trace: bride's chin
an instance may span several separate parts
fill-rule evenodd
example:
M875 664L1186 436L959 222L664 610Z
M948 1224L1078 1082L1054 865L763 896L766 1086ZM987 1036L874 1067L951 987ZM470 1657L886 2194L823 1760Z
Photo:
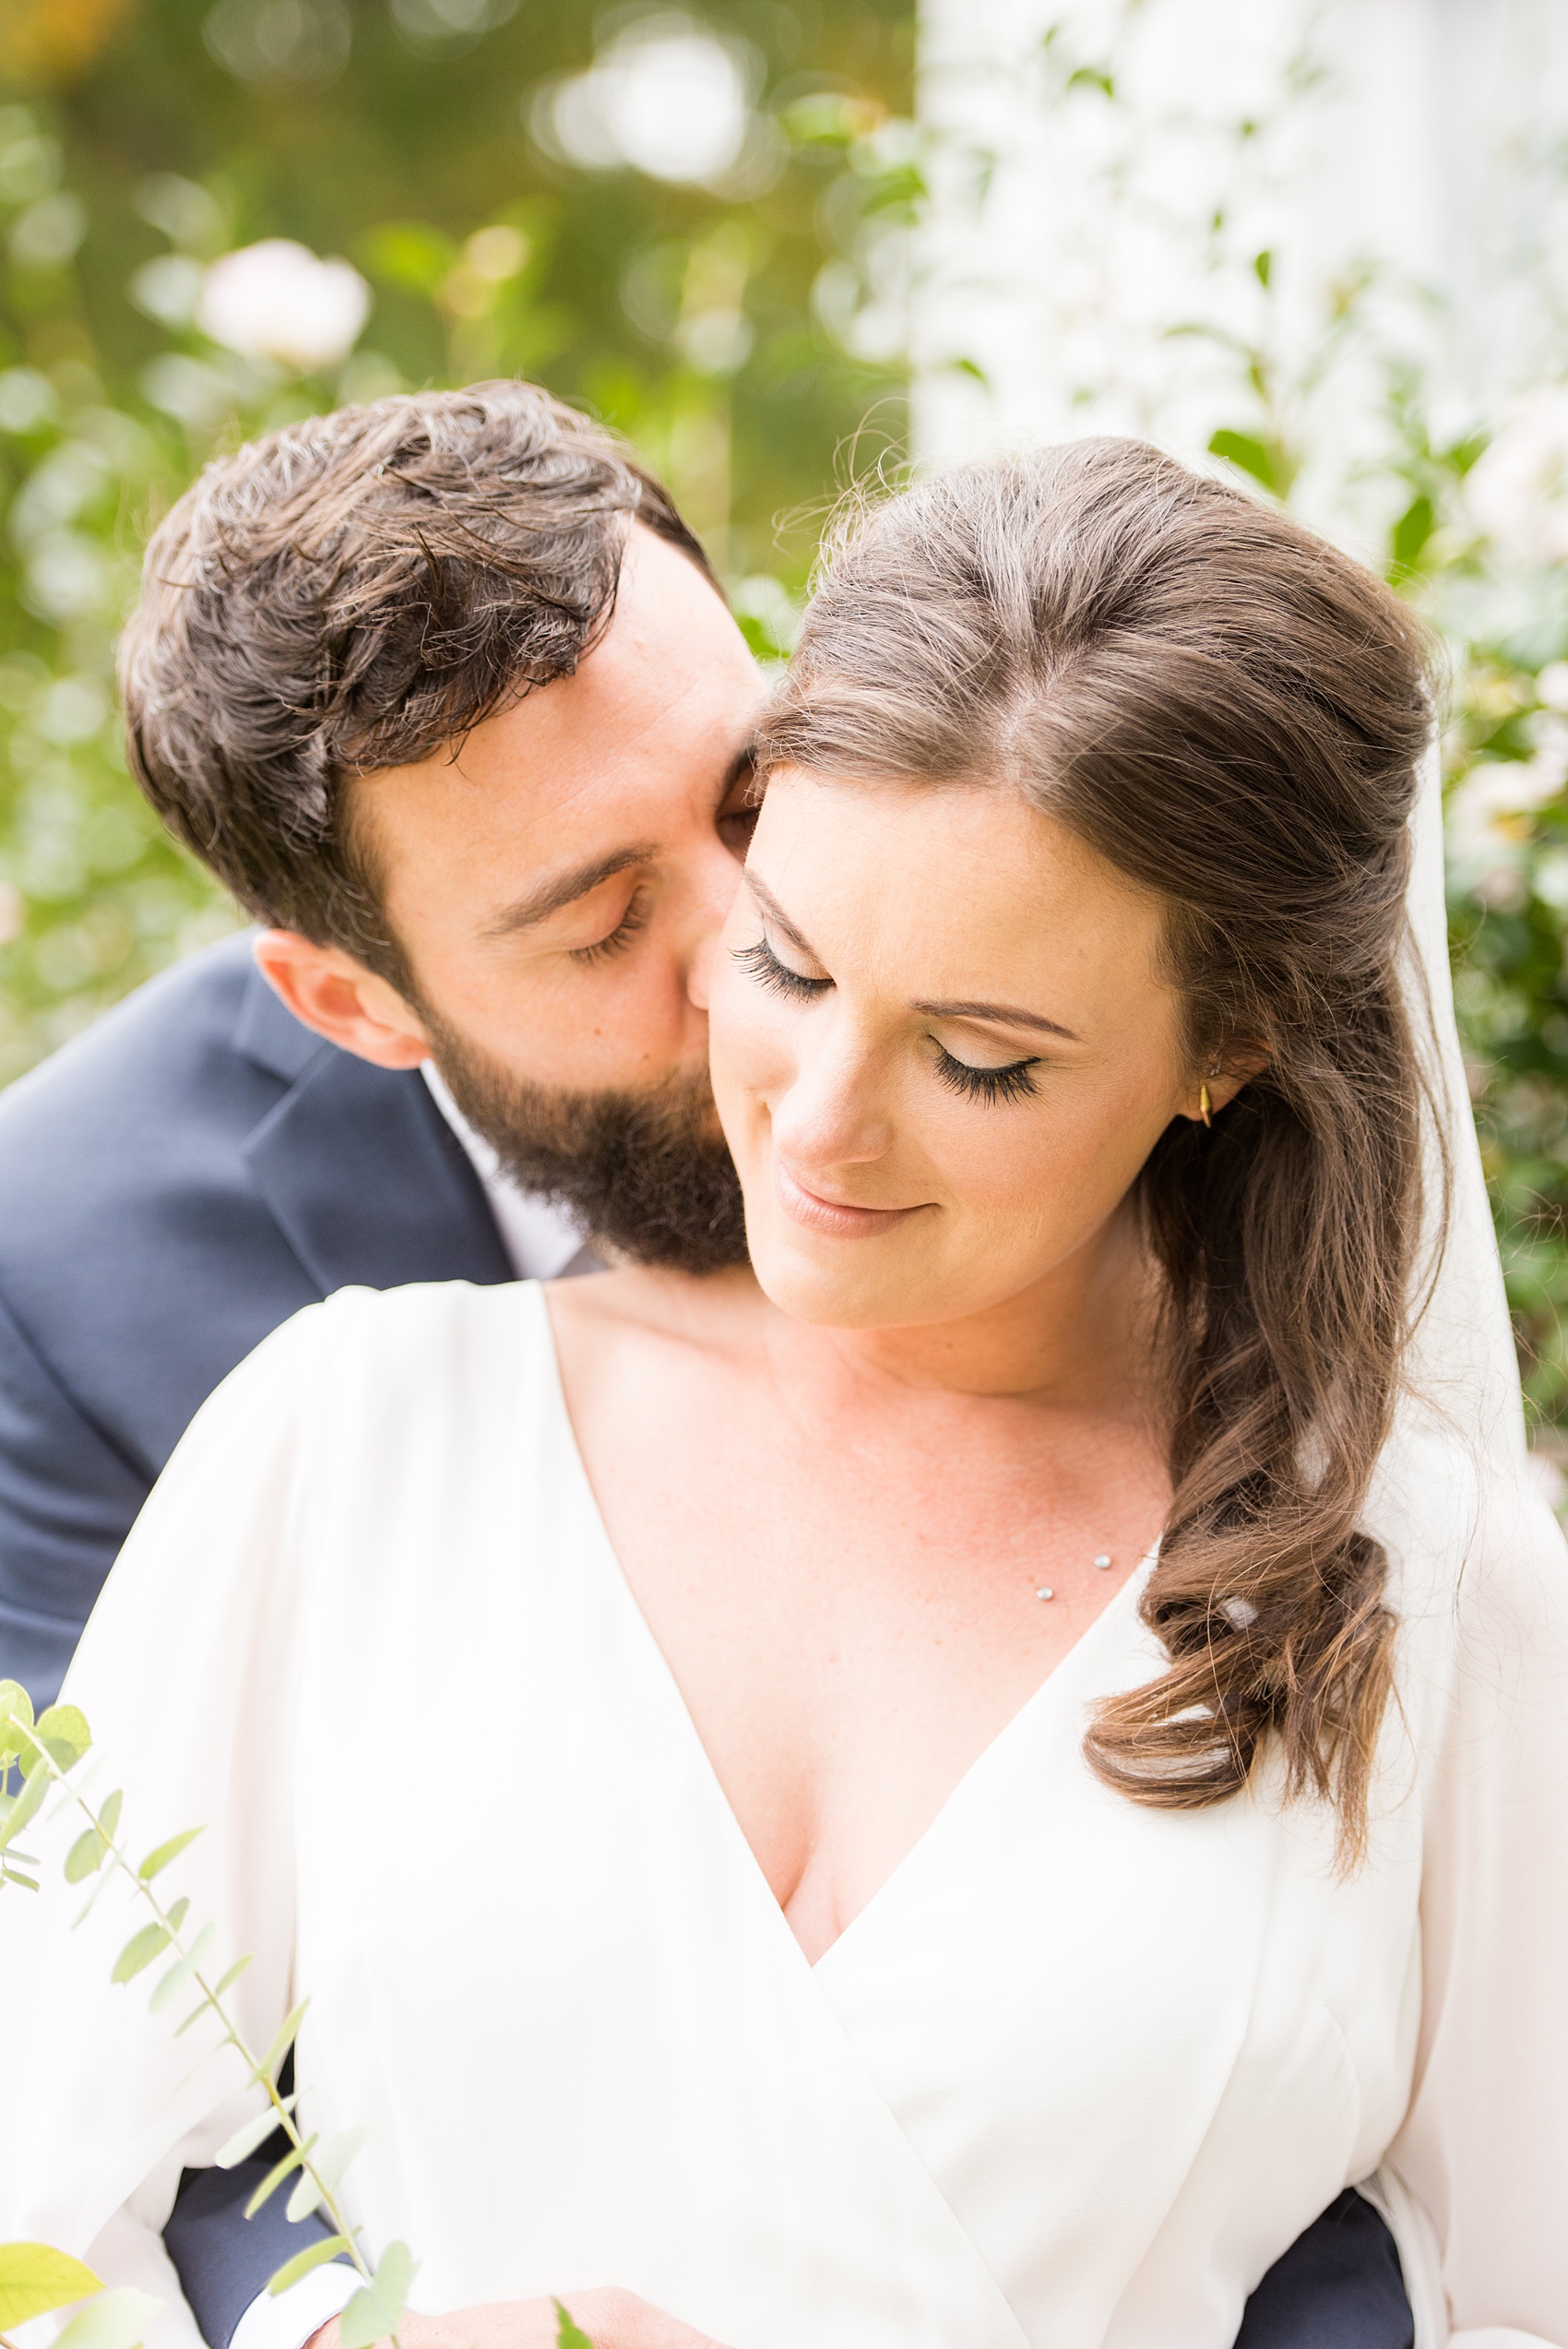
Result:
M776 1209L761 1230L748 1218L748 1239L753 1270L760 1288L777 1308L797 1321L826 1328L872 1328L904 1319L921 1282L920 1268L904 1247L872 1244L880 1261L872 1265L864 1246L796 1231L784 1224Z

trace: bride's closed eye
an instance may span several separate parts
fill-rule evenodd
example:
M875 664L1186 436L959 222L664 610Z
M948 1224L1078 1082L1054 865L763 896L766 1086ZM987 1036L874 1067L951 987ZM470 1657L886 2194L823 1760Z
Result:
M1038 1058L1030 1057L997 1067L974 1066L959 1059L934 1039L938 1074L951 1089L968 1098L995 1103L1014 1102L1035 1095L1038 1089L1030 1073L1039 1064Z
M814 999L831 988L833 982L828 977L814 978L795 971L782 961L764 936L750 947L733 950L732 960L760 984L777 993L796 1000Z
M978 1066L963 1061L932 1037L937 1074L951 1090L968 1099L993 1104L1016 1102L1035 1095L1037 1089L1030 1072L1039 1064L1034 1056L996 1067ZM826 976L815 977L798 972L783 961L765 936L748 947L732 950L733 962L764 986L794 1001L812 1001L832 988L833 981Z

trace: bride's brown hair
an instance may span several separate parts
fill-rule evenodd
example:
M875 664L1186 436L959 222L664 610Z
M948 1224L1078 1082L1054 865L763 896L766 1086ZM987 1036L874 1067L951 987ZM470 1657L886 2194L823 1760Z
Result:
M1394 1620L1384 1600L1386 1556L1360 1521L1397 1394L1421 1212L1423 1081L1401 985L1415 770L1433 726L1422 635L1411 615L1378 580L1289 519L1139 443L1101 439L951 472L852 517L838 532L761 743L761 770L788 764L824 774L1015 788L1166 901L1169 970L1184 1000L1192 1077L1264 1063L1208 1130L1182 1117L1162 1135L1138 1179L1139 1206L1164 1279L1163 1338L1174 1496L1141 1612L1170 1660L1162 1676L1099 1705L1086 1750L1100 1778L1139 1802L1168 1807L1207 1806L1236 1792L1277 1743L1289 1792L1333 1796L1348 1854L1360 1845L1372 1755L1390 1689Z

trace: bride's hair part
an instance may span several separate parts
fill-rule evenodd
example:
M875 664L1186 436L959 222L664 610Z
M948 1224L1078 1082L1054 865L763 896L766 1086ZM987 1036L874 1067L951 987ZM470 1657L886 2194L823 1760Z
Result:
M1212 1126L1176 1119L1153 1150L1137 1184L1145 1227L1162 1270L1173 1501L1141 1611L1170 1660L1163 1675L1099 1706L1086 1752L1102 1779L1138 1802L1176 1808L1224 1800L1277 1747L1289 1791L1336 1800L1348 1856L1363 1840L1369 1772L1390 1690L1394 1621L1383 1597L1387 1559L1360 1520L1398 1393L1421 1218L1423 1082L1401 984L1416 768L1433 730L1426 649L1419 623L1378 580L1288 518L1140 443L1102 439L952 472L850 518L840 530L762 739L760 772L789 764L826 776L1013 787L1166 901L1168 966L1184 1001L1192 1079L1265 1062Z

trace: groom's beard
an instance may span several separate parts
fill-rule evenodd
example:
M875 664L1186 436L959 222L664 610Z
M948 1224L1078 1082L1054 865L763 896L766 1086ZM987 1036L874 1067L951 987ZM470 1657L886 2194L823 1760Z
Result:
M569 1091L540 1088L496 1065L425 1010L422 1013L441 1074L462 1115L493 1150L518 1187L563 1205L583 1224L589 1238L638 1263L701 1275L746 1262L743 1203L739 1180L718 1122L706 1076L673 1076L651 1091Z

